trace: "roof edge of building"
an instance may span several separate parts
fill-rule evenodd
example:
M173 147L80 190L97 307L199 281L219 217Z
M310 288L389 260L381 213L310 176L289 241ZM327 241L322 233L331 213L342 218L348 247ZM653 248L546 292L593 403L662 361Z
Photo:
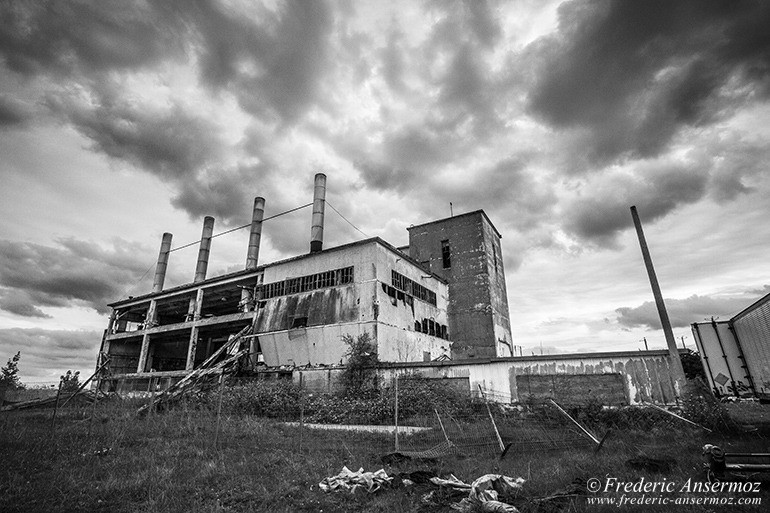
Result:
M347 249L353 247L374 243L380 245L428 273L433 277L444 284L448 283L445 279L425 269L414 259L391 244L379 237L371 237L365 239L325 249L319 252L299 255L261 265L254 269L244 269L217 276L198 282L191 282L157 292L153 292L123 299L107 304L111 308L138 301L148 300L169 293L173 293L190 288L198 288L218 282L242 276L246 277L250 274L259 274L268 268L303 259Z
M489 217L483 209L479 209L473 211L467 212L462 214L454 215L444 218L423 223L419 224L412 225L407 227L407 231L417 228L429 225L443 222L447 221L451 219L459 218L469 216L477 214L482 214L498 236L500 239L502 236L493 223Z

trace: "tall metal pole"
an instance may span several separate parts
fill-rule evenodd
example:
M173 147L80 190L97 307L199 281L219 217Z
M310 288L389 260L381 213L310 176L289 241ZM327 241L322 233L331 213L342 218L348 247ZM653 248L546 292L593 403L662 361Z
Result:
M670 363L675 385L675 393L678 398L685 382L685 376L674 336L653 265L639 217L635 206L631 206L630 209L638 237L642 253L661 322L668 348L671 362Z

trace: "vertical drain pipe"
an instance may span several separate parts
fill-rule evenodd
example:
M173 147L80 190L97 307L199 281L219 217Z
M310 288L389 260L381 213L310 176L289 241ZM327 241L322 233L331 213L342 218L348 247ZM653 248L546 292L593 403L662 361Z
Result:
M194 283L205 281L209 257L215 219L210 216L205 216L204 221L198 256L195 275L194 279Z
M258 264L258 259L261 240L262 222L264 213L265 199L261 197L255 197L254 204L246 263L246 269L253 270L257 268Z
M310 253L322 252L323 246L324 213L325 207L326 181L326 175L322 173L317 173L314 179L314 193L311 232Z
M165 279L172 238L172 234L167 232L162 235L162 241L157 262L152 291L154 293L161 292L163 288Z

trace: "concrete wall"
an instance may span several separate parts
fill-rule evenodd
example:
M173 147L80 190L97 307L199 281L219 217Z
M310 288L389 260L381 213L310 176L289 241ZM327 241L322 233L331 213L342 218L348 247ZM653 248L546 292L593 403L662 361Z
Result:
M486 217L481 216L487 265L488 284L490 297L490 305L492 309L492 318L496 348L496 356L503 357L512 356L512 339L507 298L507 291L500 237L492 225L487 221Z
M376 241L367 243L316 254L268 267L264 275L264 283L271 283L289 278L308 275L349 266L354 268L353 283L340 286L266 299L259 305L255 327L265 362L269 366L286 365L321 365L340 364L348 348L341 338L346 335L354 337L368 331L376 345L381 361L421 361L449 354L449 341L415 331L415 320L430 319L437 323L447 324L448 285L406 260L403 254ZM394 300L386 291L391 285L392 269L436 293L436 306L415 298L408 298L403 294ZM290 329L296 316L307 317L307 327Z
M527 391L519 390L517 376L565 376L573 397L582 396L586 399L606 393L596 388L596 380L584 377L617 374L623 385L623 402L619 398L617 391L613 392L613 403L638 404L645 402L668 404L676 402L667 351L648 351L643 352L626 352L515 358L503 358L479 361L415 363L393 364L380 369L381 378L387 382L397 376L405 376L417 373L427 378L468 378L471 393L476 393L480 384L490 399L500 402L523 402L527 400ZM319 391L334 389L339 368L310 368L295 370L294 379L298 380L301 371L305 383ZM569 376L577 376L574 380L569 381Z
M448 308L450 337L453 342L452 353L454 358L486 358L510 354L511 340L504 272L498 235L481 210L409 228L410 242L409 246L410 256L449 282L449 299ZM445 239L449 241L451 265L445 269L442 252L442 243ZM496 259L498 264L497 273L493 264Z

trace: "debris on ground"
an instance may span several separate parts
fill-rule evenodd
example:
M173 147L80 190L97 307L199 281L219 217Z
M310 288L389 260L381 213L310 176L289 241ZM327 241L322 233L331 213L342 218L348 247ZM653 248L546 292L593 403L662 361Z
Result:
M707 444L703 448L702 452L705 459L704 464L709 482L728 480L739 480L744 479L750 474L754 479L758 474L770 473L770 453L727 453L718 446Z
M357 472L353 472L345 466L338 475L325 478L319 483L319 487L323 492L340 491L346 491L353 493L359 489L363 489L372 494L384 486L389 485L393 478L388 476L386 472L382 469L375 472L365 472L361 467Z
M500 512L505 513L517 513L518 511L515 507L500 500L513 496L521 489L525 480L521 478L513 478L497 474L487 474L478 478L471 484L464 483L451 473L448 478L431 478L431 482L439 487L468 492L468 496L457 503L453 503L450 507L455 510L465 512L473 512L478 511L494 513ZM422 497L424 502L428 503L433 497L432 493Z
M627 465L636 470L643 470L652 473L670 473L677 464L675 459L670 457L652 458L643 455L639 455L626 461Z
M424 470L416 470L411 472L406 472L398 474L397 476L405 486L410 486L416 484L430 484L432 479L436 478L435 472Z

